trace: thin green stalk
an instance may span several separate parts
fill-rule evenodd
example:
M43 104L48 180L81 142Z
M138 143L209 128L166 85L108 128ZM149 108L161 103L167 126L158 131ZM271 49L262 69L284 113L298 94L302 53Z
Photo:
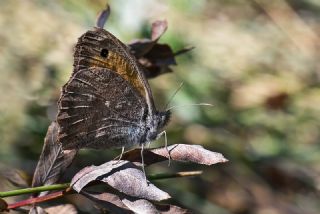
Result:
M150 180L156 180L165 179L181 177L185 177L196 176L202 174L202 171L189 171L185 172L169 173L160 173L152 175L149 175L148 178Z
M14 196L26 194L43 192L46 191L59 190L63 190L69 187L71 183L65 183L63 184L57 184L44 186L28 188L15 190L4 192L0 192L0 196L1 198ZM198 175L202 173L202 171L191 171L187 172L169 173L163 173L151 175L148 176L148 179L153 180L166 179L170 178L185 177L194 176Z
M0 192L0 196L1 198L14 196L26 194L32 193L36 193L46 191L58 190L62 190L68 188L70 184L71 183L65 183L63 184L57 184L44 186L28 188L15 190L4 192Z

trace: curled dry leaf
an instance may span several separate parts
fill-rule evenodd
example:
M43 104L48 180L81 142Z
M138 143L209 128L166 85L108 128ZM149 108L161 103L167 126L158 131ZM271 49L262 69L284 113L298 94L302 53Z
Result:
M110 8L111 7L107 4L105 9L101 11L97 17L96 23L96 27L103 28L104 28L104 26L107 21L111 11Z
M206 149L199 145L175 144L167 147L170 153L171 160L188 162L192 162L200 164L209 165L213 165L213 164L226 162L228 161L222 154L210 151ZM163 161L168 160L169 156L167 149L164 147L153 149L148 150L144 150L144 164L148 165ZM123 154L122 159L127 160L133 162L141 162L141 149L135 149L127 152Z
M79 192L89 183L93 181L101 181L106 183L115 189L127 195L139 198L143 198L156 201L165 200L171 197L165 192L159 189L148 181L148 183L146 182L144 174L137 166L130 162L121 160L119 161L110 161L106 163L99 166L93 166L87 167L82 170L76 174L72 180L71 185L73 189Z
M91 200L97 203L98 206L106 209L110 212L119 214L138 213L150 213L173 214L185 214L190 213L186 209L180 208L180 207L168 204L154 204L147 200L143 199L139 199L122 194L116 195L116 194L104 192L105 193L82 191L81 193L86 197Z
M217 163L226 162L228 161L222 154L210 151L206 149L199 145L198 145L176 144L167 147L170 153L170 155L173 160L191 162L207 165L212 165ZM159 148L157 149L151 150L156 154L169 158L169 154L165 148Z
M100 193L86 191L82 191L81 194L93 201L100 207L102 207L108 210L109 212L119 214L125 214L132 213L128 207L124 204L118 195L106 192Z
M34 174L33 178L32 187L40 186L44 185L48 185L56 183L69 165L70 165L74 158L76 154L76 150L64 150L63 152L61 145L57 142L58 126L56 122L52 122L48 129L47 134L45 138L43 149Z
M126 164L128 162L123 161L119 161L114 163L108 162L99 166L94 166L94 165L86 167L81 170L72 178L71 185L77 192L80 192L85 186L91 182L96 180L101 176L105 175L109 173L114 169L116 169ZM102 168L101 169L101 170L98 169Z
M159 212L153 204L147 200L143 199L138 199L132 200L125 198L122 201L127 207L135 213L144 214L158 214Z

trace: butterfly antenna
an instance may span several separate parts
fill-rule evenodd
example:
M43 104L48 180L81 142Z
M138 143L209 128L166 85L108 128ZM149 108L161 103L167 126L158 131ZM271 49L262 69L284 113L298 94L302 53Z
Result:
M177 94L184 84L184 82L181 82L179 86L171 96L166 105L165 104L165 109L167 109L169 105L175 96Z
M141 147L141 156L142 168L144 175L146 183L147 183L147 181L144 165L144 159L143 154L144 148L144 144L142 144Z
M189 104L181 105L173 106L165 110L168 111L175 108L185 107L190 106L207 106L214 107L214 105L209 103L200 103L196 104Z

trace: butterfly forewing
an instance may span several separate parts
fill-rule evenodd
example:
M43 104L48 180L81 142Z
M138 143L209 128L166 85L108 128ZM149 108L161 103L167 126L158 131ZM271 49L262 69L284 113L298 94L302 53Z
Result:
M107 68L115 72L121 76L131 84L137 91L142 96L146 97L147 100L150 100L151 92L148 84L141 69L134 56L129 51L128 47L110 33L100 28L96 28L93 30L87 32L79 38L78 42L75 48L74 59L74 69L73 74L77 73L80 70L85 68L98 67ZM102 55L103 51L107 51L109 53L106 55Z

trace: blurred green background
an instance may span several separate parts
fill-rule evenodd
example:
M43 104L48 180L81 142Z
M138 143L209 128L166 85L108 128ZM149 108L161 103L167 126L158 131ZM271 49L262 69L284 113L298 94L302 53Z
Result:
M256 213L260 214L299 213L320 213L319 187L320 183L320 77L320 0L193 0L108 1L111 7L111 15L105 27L125 43L149 35L151 22L158 19L167 19L169 27L159 43L169 43L175 51L187 46L196 46L193 51L177 58L178 66L174 67L174 72L150 80L158 109L162 109L174 90L184 81L184 86L173 99L171 105L206 102L214 104L214 107L187 107L174 109L172 121L167 128L169 144L180 143L199 144L211 150L223 153L230 162L211 167L174 163L168 168L167 163L149 168L148 173L171 172L182 170L205 170L201 177L173 179L160 181L156 184L175 198L174 202L190 209L197 213ZM68 80L72 70L72 51L77 38L94 25L97 14L107 3L103 0L59 0L55 1L35 0L31 1L1 0L0 8L0 165L20 169L31 176L39 156L48 125L54 119L61 86ZM106 162L119 154L120 150L108 151L83 150L73 165L65 179L84 166ZM69 202L75 203L83 213L91 213L94 208L83 198L68 197ZM0 191L16 189L3 179L0 183ZM162 138L152 146L163 146Z

